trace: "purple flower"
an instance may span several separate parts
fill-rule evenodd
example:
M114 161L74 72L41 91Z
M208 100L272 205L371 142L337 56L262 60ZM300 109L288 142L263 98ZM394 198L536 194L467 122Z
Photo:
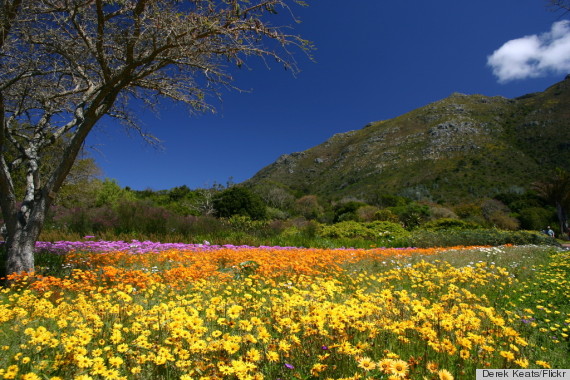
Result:
M293 369L295 368L292 364L286 363L285 362L284 366L289 369Z
M320 348L322 348L322 350L328 350L329 349L328 346L324 345Z

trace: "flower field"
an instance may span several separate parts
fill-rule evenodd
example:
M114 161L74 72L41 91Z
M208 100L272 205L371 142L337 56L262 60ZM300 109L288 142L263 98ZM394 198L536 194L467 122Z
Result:
M570 253L540 246L462 247L443 249L313 249L286 247L265 247L159 244L147 242L83 242L38 243L38 273L11 277L12 287L0 290L0 379L413 379L475 379L475 368L570 368Z

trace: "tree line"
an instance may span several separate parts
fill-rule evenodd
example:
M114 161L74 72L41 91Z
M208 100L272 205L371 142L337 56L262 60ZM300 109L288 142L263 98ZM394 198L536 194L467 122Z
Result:
M254 187L232 184L223 185L219 184L206 188L191 189L184 185L165 190L134 190L128 187L121 187L115 180L98 178L94 173L99 173L92 159L79 160L72 179L63 186L46 218L46 229L54 231L72 232L81 234L146 232L160 235L175 232L187 234L195 226L208 220L226 220L236 216L251 220L274 221L312 221L324 224L332 224L349 221L360 222L386 221L398 224L409 231L428 223L458 221L477 227L510 230L543 230L551 224L560 238L567 236L567 211L570 207L570 174L559 169L545 182L535 183L530 190L498 194L494 197L451 205L410 199L400 195L378 192L372 192L360 198L333 199L313 194L299 194L277 185L264 184Z

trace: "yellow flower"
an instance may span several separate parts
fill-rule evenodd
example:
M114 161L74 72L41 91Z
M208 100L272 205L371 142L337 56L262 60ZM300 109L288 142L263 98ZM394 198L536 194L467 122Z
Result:
M246 357L248 361L252 362L256 362L260 360L261 360L261 355L260 351L254 348L252 348L246 353Z
M526 359L521 359L523 358L513 361L522 368L527 368L529 365L529 361Z
M538 360L537 359L536 364L543 367L544 368L551 368L551 367L548 362L540 360Z
M222 364L219 364L218 367L220 371L223 375L230 375L234 373L234 368L230 366Z
M325 371L328 366L324 364L320 363L315 363L317 364L314 364L310 371L312 376L317 377L319 376L319 373Z
M378 367L385 373L391 373L392 361L393 360L385 358L387 359L383 359L378 363Z
M275 351L269 351L267 354L267 359L271 362L278 362L280 359L279 353Z
M41 378L37 375L34 373L27 373L20 378L23 380L41 380Z
M131 373L136 375L137 374L141 373L142 372L142 368L138 366L131 368L130 371Z
M227 314L231 319L235 319L239 318L239 316L243 309L243 307L239 305L233 305L228 309Z
M104 361L102 358L98 357L93 359L93 362L91 370L91 374L95 375L99 375L104 373L106 370L106 366L104 365Z
M481 349L488 352L492 352L495 351L495 348L491 346L487 345L483 345L482 347L481 345Z
M396 375L400 377L405 377L407 374L409 367L408 363L406 361L402 360L396 360L392 362L391 369L392 374Z
M80 375L75 377L74 376L74 380L92 380L94 379L90 376L86 375Z
M257 329L257 338L265 343L269 342L270 338L271 340L271 335L264 326L259 326Z
M360 358L358 361L358 366L366 371L374 370L376 368L376 364L372 359L368 357L363 357L365 358Z
M291 350L291 344L288 342L284 340L280 340L282 341L279 341L279 350L282 351L287 352Z
M104 376L106 380L118 380L120 379L119 372L116 370L110 369L109 371L108 369L104 375Z
M229 353L229 354L233 354L239 350L240 349L240 345L237 343L233 341L224 341L223 345L223 349Z
M5 378L3 379L14 379L16 376L19 370L19 367L16 365L12 365L10 366L9 366L6 372L3 377Z
M440 380L454 380L454 379L453 375L447 370L443 369L437 372L439 379Z
M240 320L239 322L238 320L238 325L239 329L244 331L248 331L248 332L252 330L253 326L249 320Z
M120 367L123 363L124 362L122 358L120 357L114 356L116 357L112 357L109 359L109 363L112 367L116 367L116 368Z
M434 362L428 362L427 365L427 369L432 373L436 373L438 369L438 364Z
M80 368L87 368L91 367L93 361L83 355L76 354L74 358L77 363L77 366Z
M127 351L128 349L128 345L124 343L117 346L117 351L121 353L123 353Z

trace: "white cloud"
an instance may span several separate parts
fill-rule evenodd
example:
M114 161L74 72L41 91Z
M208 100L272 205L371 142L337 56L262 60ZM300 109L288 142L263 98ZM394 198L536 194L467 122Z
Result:
M488 57L487 63L492 69L494 74L501 83L519 79L544 76L550 73L570 73L570 21L564 20L553 24L550 32L539 35L532 35L508 41Z

